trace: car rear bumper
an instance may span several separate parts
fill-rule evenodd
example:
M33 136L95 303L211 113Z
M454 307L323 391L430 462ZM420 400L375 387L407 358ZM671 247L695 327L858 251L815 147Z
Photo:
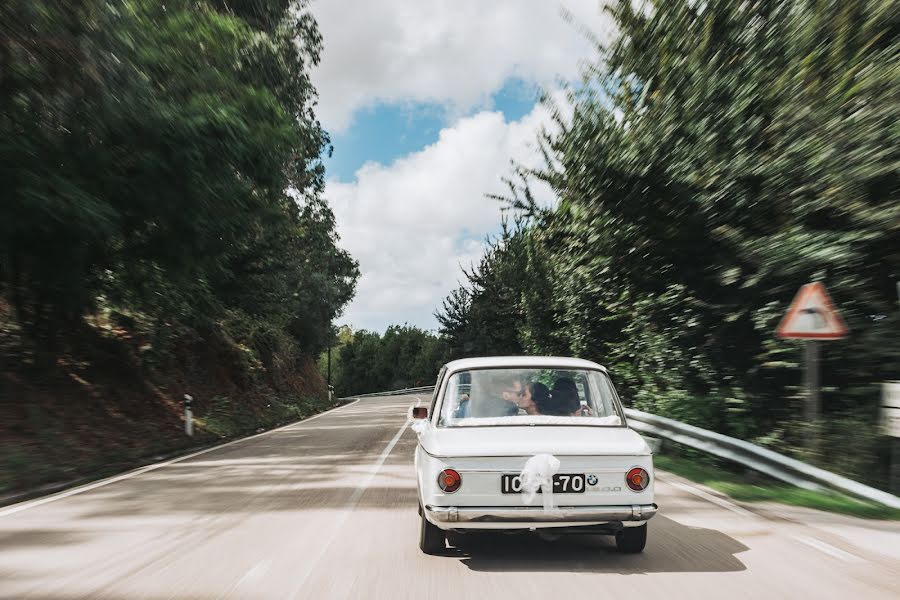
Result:
M656 504L644 505L602 506L566 506L558 507L552 511L545 512L542 507L442 507L426 505L425 508L429 521L439 524L448 523L456 524L471 523L554 523L559 525L619 521L647 521L655 515L658 509Z

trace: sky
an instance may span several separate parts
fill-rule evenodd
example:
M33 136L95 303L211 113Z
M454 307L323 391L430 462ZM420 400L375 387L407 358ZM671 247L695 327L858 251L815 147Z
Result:
M333 152L325 161L327 179L325 195L336 215L340 244L359 262L361 274L355 298L337 322L382 333L389 324L409 324L436 331L438 324L433 313L440 308L443 298L463 280L463 270L478 260L485 250L485 238L499 231L502 203L485 195L505 192L502 177L512 174L511 161L530 166L540 165L536 141L540 128L552 126L549 109L537 102L542 90L554 95L565 82L577 80L581 63L596 56L586 30L603 40L609 33L598 0L491 0L382 0L372 3L347 0L313 0L310 6L324 38L322 62L312 73L319 95L317 115L331 137ZM552 202L550 189L538 188L539 201Z

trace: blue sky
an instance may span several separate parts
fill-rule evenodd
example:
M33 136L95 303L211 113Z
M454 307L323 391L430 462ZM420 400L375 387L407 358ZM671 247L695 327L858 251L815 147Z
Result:
M324 160L329 178L344 182L352 181L357 170L366 162L389 164L397 158L410 154L436 142L441 129L448 125L454 115L450 114L448 108L438 103L379 103L374 106L361 109L354 114L352 124L348 130L332 135L332 154ZM501 112L507 121L517 121L533 110L541 89L534 84L515 78L510 78L492 95L486 105L470 110L469 114L481 110L489 109Z
M313 0L310 6L324 37L322 62L312 73L319 96L317 114L331 138L334 153L324 159L327 171L325 196L335 212L341 243L359 262L361 273L356 296L338 322L381 332L391 323L405 323L436 330L434 311L463 278L463 270L483 256L485 237L498 231L503 205L485 195L505 192L502 178L511 174L511 161L535 167L540 164L535 142L540 128L553 126L549 111L536 103L541 89L555 95L562 81L576 81L582 62L594 56L592 42L561 16L565 11L584 28L603 38L606 24L596 0L574 0L563 3L541 0L416 0L381 0L377 3L360 3L354 0ZM553 202L551 190L539 186L535 191L540 201Z

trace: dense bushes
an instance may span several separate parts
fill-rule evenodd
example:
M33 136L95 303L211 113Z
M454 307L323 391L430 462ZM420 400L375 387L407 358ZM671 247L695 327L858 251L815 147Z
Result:
M797 288L812 280L824 281L852 330L849 339L823 344L824 417L822 455L810 456L843 472L877 482L884 480L884 441L875 426L880 382L900 376L900 315L896 287L900 271L900 38L896 13L888 2L672 2L645 4L642 12L626 0L610 9L620 34L586 70L583 83L570 91L568 108L558 113L558 133L544 137L547 167L528 173L510 201L522 211L523 220L503 232L462 288L447 298L439 318L453 356L510 352L575 354L612 366L624 395L634 406L800 453L811 430L801 421L801 345L776 339L773 331ZM544 210L529 202L528 178L547 181L559 199L553 208Z
M352 295L357 274L355 262L336 245L334 216L320 197L324 181L320 155L329 142L312 113L315 96L308 70L317 62L322 43L314 21L300 3L277 0L244 3L130 0L122 3L82 0L67 3L13 0L1 9L0 159L3 164L3 201L0 205L0 289L27 334L51 357L76 331L83 316L107 309L136 312L154 319L159 330L174 322L193 327L236 325L231 332L258 345L275 332L285 332L306 352L317 354L327 341L331 321Z
M447 349L443 340L423 330L409 326L390 326L383 335L365 330L355 332L345 327L338 335L339 342L332 355L332 372L334 389L340 396L422 386L433 385L440 367L446 359ZM320 361L320 370L326 369L324 356Z

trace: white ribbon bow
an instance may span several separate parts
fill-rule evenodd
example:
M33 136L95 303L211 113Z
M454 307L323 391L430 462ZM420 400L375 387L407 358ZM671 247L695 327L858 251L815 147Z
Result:
M530 506L539 488L542 493L544 512L550 512L554 510L553 501L553 477L558 471L560 467L560 462L554 455L544 453L535 455L529 458L520 474L522 501Z

